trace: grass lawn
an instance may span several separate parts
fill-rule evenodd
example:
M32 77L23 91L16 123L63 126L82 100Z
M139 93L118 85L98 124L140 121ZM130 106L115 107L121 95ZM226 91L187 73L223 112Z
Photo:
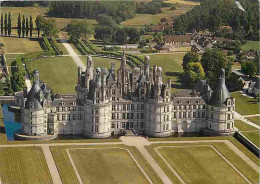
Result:
M47 163L46 163L41 147L21 147L19 148L0 148L0 161L1 165L0 170L1 183L32 183L36 184L47 183L52 183L52 179L48 169Z
M47 83L48 86L52 89L54 93L58 93L56 92L59 91L59 93L75 93L75 88L77 81L77 66L74 62L71 57L67 56L69 57L55 57L45 58L33 61L31 64L31 68L33 69L37 69L39 71L40 77L41 80Z
M240 175L234 170L217 154L215 150L208 146L190 146L188 147L165 147L158 149L159 153L165 158L170 166L178 173L185 183L220 183L218 184L227 183L246 183ZM211 161L214 160L214 162Z
M242 134L246 137L252 142L259 148L260 148L260 131L254 131L250 132L242 132Z
M258 116L254 116L256 117L247 117L245 118L252 122L260 126L260 117Z
M111 63L114 62L115 64L116 71L120 68L121 62L120 60L106 58L98 57L92 57L94 62L94 68L96 68L97 67L110 69L111 67ZM80 56L80 57L82 61L86 66L86 63L87 57L85 56Z
M114 147L121 148L125 148L129 150L145 172L149 177L153 183L163 183L160 179L144 158L137 149L133 147L129 147L122 145L114 145L112 146L59 146L51 147L51 151L54 157L55 162L62 180L63 184L70 184L79 183L66 151L67 148L73 149L74 148L103 148L99 150L96 149L92 150L84 150L78 149L69 151L76 167L82 179L83 183L148 183L148 181L134 161L126 150L117 149Z
M255 50L259 50L260 46L259 44L260 42L258 41L252 41L248 40L245 45L242 46L242 50L247 51L251 50L251 49Z
M185 14L185 13L193 8L193 5L183 5L179 4L176 10L170 10L170 7L164 8L162 8L162 13L156 14L157 15L147 14L136 14L133 19L129 19L124 22L120 23L124 26L138 26L138 27L147 25L156 24L160 22L161 18L177 17L181 15L181 14Z
M185 54L186 53L175 53L171 54L151 54L150 57L151 60L150 61L151 67L153 67L153 65L157 65L163 68L163 81L166 82L167 80L167 78L171 78L172 82L172 92L176 92L181 89L183 88L178 78L179 78L180 71L181 72L183 72L182 65L182 60Z
M61 51L63 51L63 55L68 55L69 54L67 50L63 45L63 44L58 41L57 42L58 46Z
M243 122L239 120L235 120L235 122L234 126L240 130L241 131L245 131L258 130L258 129Z
M169 0L165 2L170 3L178 4L191 5L195 5L193 6L198 5L200 4L200 2L185 0Z
M128 152L125 150L113 148L108 148L106 149L82 149L70 150L69 153L70 153L78 171L82 179L83 183L101 183L99 184L108 183L149 183Z
M254 99L253 99L243 96L242 95L240 92L233 92L232 91L231 96L235 98L236 104L236 111L242 115L251 115L258 114L259 112L259 102Z
M0 43L3 43L4 45L4 49L5 53L26 53L40 51L42 50L37 40L31 40L28 38L9 37L8 37L0 37Z
M221 158L213 148L204 145L212 145L237 169L253 183L257 183L258 181L259 174L254 170L225 144L223 143L192 143L188 144L180 143L178 144L154 144L146 148L159 165L164 171L167 176L175 183L180 183L180 182L170 169L156 152L154 148L165 146L187 146L185 147L165 147L158 149L159 152L173 169L178 173L185 183L221 183L246 183L246 181L222 158Z

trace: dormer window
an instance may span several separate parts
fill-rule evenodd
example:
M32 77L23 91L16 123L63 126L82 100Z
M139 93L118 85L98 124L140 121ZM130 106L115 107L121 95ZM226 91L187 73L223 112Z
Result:
M178 100L178 104L181 104L183 102L179 101Z

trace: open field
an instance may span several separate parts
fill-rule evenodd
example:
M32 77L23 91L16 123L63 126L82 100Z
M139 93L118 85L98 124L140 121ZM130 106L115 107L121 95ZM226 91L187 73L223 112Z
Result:
M259 50L260 46L259 42L260 43L259 41L250 41L248 40L245 45L242 46L242 50L247 51L252 50L250 49L255 50Z
M193 5L193 6L201 4L200 3L200 2L185 0L169 0L165 2L177 4L189 5Z
M245 118L256 124L260 126L260 117L258 116L254 116L256 117L247 117Z
M251 115L258 114L259 112L259 102L254 99L253 99L243 96L242 95L240 92L233 92L232 91L231 96L235 98L236 102L236 111L242 115Z
M52 153L63 183L66 184L70 184L79 183L70 161L69 157L67 153L66 149L71 149L69 152L80 175L83 182L84 183L147 183L147 180L143 174L129 154L124 150L120 150L120 148L124 148L129 150L153 183L163 183L160 179L144 158L136 148L120 145L112 146L61 146L51 147L51 151ZM101 150L75 150L79 148L103 149Z
M32 69L36 69L39 71L40 77L41 80L47 83L48 86L52 89L54 93L58 93L56 92L59 91L59 93L75 93L75 88L77 81L77 67L76 65L70 56L66 57L55 57L45 58L33 61L30 65Z
M156 144L146 147L146 148L153 157L171 180L175 183L180 183L180 180L175 176L173 172L160 156L158 153L159 152L171 167L181 178L185 183L247 183L243 177L228 164L225 160L226 159L240 172L249 180L253 183L257 183L258 181L259 174L254 170L236 154L224 143L197 143L187 144L179 143L177 144ZM157 153L155 149L162 146L162 148L157 149L158 151ZM225 157L225 159L220 156L218 152ZM163 147L164 146L176 146L174 147ZM186 147L179 147L184 146Z
M5 53L26 53L40 51L42 50L40 46L38 41L36 40L32 40L28 38L24 38L10 37L0 37L0 43L3 43L4 45L4 49Z
M20 148L0 148L0 164L1 162L0 172L1 182L4 183L35 183L33 184L42 183L52 183L52 181L41 147L22 147Z
M151 54L150 57L150 62L151 68L153 65L157 65L163 68L163 81L166 82L167 80L167 78L171 78L172 82L172 92L176 92L184 87L180 84L179 77L180 72L183 72L182 65L182 60L185 53L175 53L171 54Z
M164 8L162 8L162 13L160 13L155 15L149 14L136 14L133 19L129 19L122 23L120 23L124 26L138 26L138 27L147 25L156 24L160 22L161 18L168 18L172 17L175 18L181 15L181 14L185 14L185 13L193 8L193 6L189 5L178 5L176 10L170 10L170 7Z
M244 122L239 120L235 120L235 122L234 126L240 130L241 131L247 131L258 130L258 129L245 123Z
M241 133L245 136L259 148L260 148L260 130L258 131L247 132L243 132Z

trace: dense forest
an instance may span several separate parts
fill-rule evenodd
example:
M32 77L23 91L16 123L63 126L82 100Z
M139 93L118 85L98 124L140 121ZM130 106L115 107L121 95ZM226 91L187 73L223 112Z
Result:
M174 21L174 29L176 34L183 34L187 32L192 32L193 29L200 30L209 29L212 31L216 31L219 26L224 25L230 25L236 33L243 35L247 35L248 39L257 40L259 39L258 33L259 27L259 2L256 0L238 0L245 10L245 11L240 10L235 4L233 0L203 0L201 4L185 14L186 15L182 15Z

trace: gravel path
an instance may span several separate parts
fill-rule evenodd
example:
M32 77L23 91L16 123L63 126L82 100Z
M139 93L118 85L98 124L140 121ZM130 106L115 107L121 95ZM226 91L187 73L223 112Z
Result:
M77 66L80 67L81 67L81 68L84 72L86 69L85 65L83 63L76 52L74 50L69 43L68 44L66 40L62 40L62 43L64 47L65 47L69 54L72 58Z
M250 121L243 116L241 115L237 112L235 112L234 116L235 114L235 119L238 120L243 121L245 123L258 129L260 129L260 126ZM250 116L245 116L247 117L251 117L251 114ZM257 113L256 115L252 115L253 116L257 116Z

